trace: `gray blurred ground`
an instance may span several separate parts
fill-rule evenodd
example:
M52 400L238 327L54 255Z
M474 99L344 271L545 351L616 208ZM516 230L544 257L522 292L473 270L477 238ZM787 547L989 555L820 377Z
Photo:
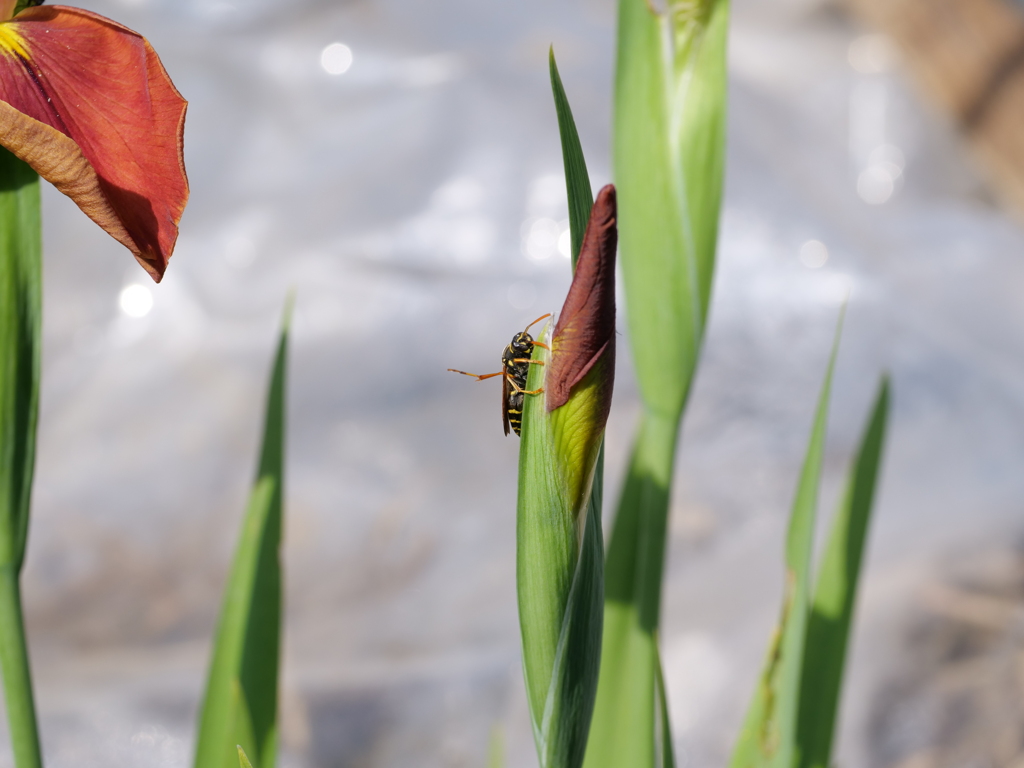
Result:
M546 75L546 47L554 42L595 182L607 182L614 11L613 0L459 1L96 0L82 3L148 35L190 104L186 141L192 198L166 281L154 288L126 253L53 190L46 190L45 370L38 478L25 586L46 758L51 768L180 766L190 762L196 712L221 590L254 465L265 378L281 306L290 287L299 297L291 373L287 539L287 631L283 692L283 765L290 767L481 766L491 728L504 728L512 767L535 765L520 675L514 577L515 439L500 435L498 384L453 377L445 367L489 372L510 335L536 315L559 308L570 275L557 246L566 218L557 132ZM732 40L728 173L720 259L706 348L684 432L666 588L664 646L673 717L684 766L703 768L724 764L778 608L784 523L841 299L852 291L837 379L823 508L829 511L881 370L891 370L897 398L845 710L840 762L849 766L880 766L893 755L867 748L873 713L906 648L902 639L921 593L949 552L1017 540L1024 520L1024 271L1021 230L992 205L952 129L918 99L883 41L866 37L834 5L808 0L736 0ZM622 355L608 442L611 496L619 482L638 406L627 353ZM152 289L153 310L137 319L119 309L121 291L136 282ZM353 51L352 67L338 76L324 71L320 52L337 41Z

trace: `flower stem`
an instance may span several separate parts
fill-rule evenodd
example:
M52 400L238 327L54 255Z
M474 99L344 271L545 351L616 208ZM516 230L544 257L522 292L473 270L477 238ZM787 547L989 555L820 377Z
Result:
M3 676L3 684L14 758L17 768L38 768L42 766L27 645L25 637L20 591L20 575L14 567L7 566L0 568L0 670Z
M679 425L678 419L645 411L638 433L608 552L606 594L608 600L635 604L645 631L652 632L657 628L659 620L669 497L677 444Z
M20 595L20 574L26 546L34 465L40 365L41 313L41 223L38 175L7 151L0 148L0 664L16 768L40 768L41 761Z
M656 741L659 730L666 734L662 744L671 744L666 727L660 725L653 704L659 697L660 664L657 643L670 490L680 425L676 415L663 415L647 410L643 415L618 509L605 566L605 608L599 686L584 768L655 765Z

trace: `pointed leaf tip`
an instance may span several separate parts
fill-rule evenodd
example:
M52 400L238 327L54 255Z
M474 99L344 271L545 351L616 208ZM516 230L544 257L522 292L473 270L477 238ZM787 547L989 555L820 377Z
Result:
M236 745L238 755L239 763L240 768L252 768L251 763L241 745Z
M553 333L552 352L545 383L547 394L546 406L549 413L567 403L573 387L581 381L606 352L610 363L614 361L615 323L615 289L614 280L617 239L616 214L616 193L613 185L606 185L599 193L591 211L573 281ZM604 399L610 408L611 393L614 365L606 365L607 393Z

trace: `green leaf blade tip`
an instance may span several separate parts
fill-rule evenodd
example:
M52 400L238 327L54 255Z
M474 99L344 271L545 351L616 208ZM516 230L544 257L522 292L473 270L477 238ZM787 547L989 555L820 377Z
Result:
M882 381L829 536L813 596L811 590L811 563L817 502L823 459L829 397L842 324L840 319L793 506L786 545L786 584L781 614L763 670L731 760L730 768L786 768L814 766L824 768L830 764L832 739L861 564L885 436L889 397L888 380Z
M282 534L288 334L292 302L287 302L267 395L263 435L258 468L225 593L200 721L194 768L235 768L240 748L257 768L273 768L276 762L278 686L280 656L282 601L282 578L280 556Z
M574 272L583 242L584 233L589 220L594 199L588 172L580 140L569 102L561 80L552 46L549 50L549 71L559 128L569 207L569 214L571 245L571 261Z
M890 385L888 377L882 377L872 409L847 479L846 485L822 557L808 623L803 662L797 738L800 768L829 768L836 720L842 689L844 671L863 558L883 455L890 403Z

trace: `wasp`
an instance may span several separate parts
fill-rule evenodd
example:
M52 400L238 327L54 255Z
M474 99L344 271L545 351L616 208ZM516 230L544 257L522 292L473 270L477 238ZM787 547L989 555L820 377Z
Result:
M535 361L531 359L534 347L538 346L550 350L548 345L534 340L528 332L531 326L552 315L548 313L531 322L522 332L517 333L505 348L502 355L502 371L481 375L449 368L448 371L474 377L479 381L498 376L503 376L502 399L502 413L504 433L507 437L511 428L517 435L521 434L522 415L525 396L543 393L543 388L531 391L525 389L529 371L529 364L544 365L544 361Z

